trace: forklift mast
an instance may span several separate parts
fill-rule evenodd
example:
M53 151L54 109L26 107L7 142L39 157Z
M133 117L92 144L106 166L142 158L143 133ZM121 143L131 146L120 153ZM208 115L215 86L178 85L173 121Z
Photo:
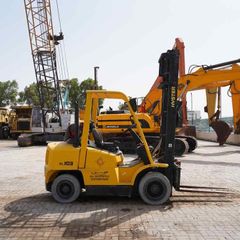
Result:
M169 164L170 170L174 163L175 133L177 113L177 102L178 80L179 54L178 49L172 49L174 50L169 50L165 53L161 54L159 61L159 76L161 76L163 80L159 87L162 89L162 111L161 122L160 135L161 143L160 150L159 161L164 162Z

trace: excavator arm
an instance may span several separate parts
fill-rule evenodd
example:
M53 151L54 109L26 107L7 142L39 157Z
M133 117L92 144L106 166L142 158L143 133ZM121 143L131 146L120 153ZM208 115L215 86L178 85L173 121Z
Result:
M232 99L233 119L234 127L234 133L236 134L240 134L240 81L233 81L230 86L230 91L229 91L231 95Z
M223 121L219 120L219 116L221 109L221 104L218 100L217 111L216 110L216 99L220 92L221 87L229 86L229 93L231 93L233 113L233 118L235 133L240 135L240 64L239 66L240 59L209 66L199 66L197 70L189 74L185 74L184 45L183 41L177 38L174 47L178 49L180 54L179 69L179 78L178 97L181 96L183 113L183 125L187 125L187 120L185 114L186 103L185 100L187 92L204 89L206 90L207 107L206 108L210 124L216 132L218 136L218 141L221 145L224 143L231 132L231 128ZM162 81L162 77L158 77L155 81L150 90L137 110L142 113L147 113L156 116L161 116L161 102L162 91L159 87ZM225 131L221 131L224 127Z

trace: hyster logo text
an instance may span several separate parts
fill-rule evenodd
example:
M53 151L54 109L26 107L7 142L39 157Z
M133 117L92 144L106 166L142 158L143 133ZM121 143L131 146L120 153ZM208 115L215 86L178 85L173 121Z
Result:
M171 107L174 108L175 106L175 100L176 96L175 98L176 91L175 87L171 87Z

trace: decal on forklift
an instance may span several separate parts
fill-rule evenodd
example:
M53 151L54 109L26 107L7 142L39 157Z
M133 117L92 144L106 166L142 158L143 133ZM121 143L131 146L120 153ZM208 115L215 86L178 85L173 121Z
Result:
M100 167L104 164L104 160L100 157L96 160L97 165Z
M91 181L100 181L98 180L108 181L109 179L109 172L107 171L100 171L102 172L94 171L96 172L92 172L91 171L90 176Z
M64 162L60 162L59 165L62 166L72 166L73 164L73 162L71 161L66 161Z

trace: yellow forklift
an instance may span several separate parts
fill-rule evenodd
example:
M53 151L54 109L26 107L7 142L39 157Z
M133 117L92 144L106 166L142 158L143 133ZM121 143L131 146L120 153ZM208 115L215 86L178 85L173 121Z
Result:
M51 192L55 200L61 203L69 203L75 201L80 195L107 195L128 196L139 195L145 203L153 205L163 204L168 200L172 193L172 187L179 191L180 183L180 163L174 159L174 143L176 123L177 103L178 67L178 61L179 55L177 50L170 50L160 56L159 63L159 75L163 76L163 81L159 87L163 89L163 96L162 107L163 111L160 135L161 140L158 151L152 151L147 144L144 134L135 112L137 107L127 96L120 92L97 90L93 90L87 91L86 109L84 116L84 124L79 127L79 118L78 105L75 110L75 125L68 128L68 136L65 142L61 142L49 143L47 148L45 162L45 179L46 189ZM96 128L93 119L97 116L93 105L100 99L117 99L122 100L126 103L131 114L130 116L132 124L126 131L129 131L136 143L136 157L128 162L115 142L104 142L101 135ZM138 129L136 133L133 129Z

